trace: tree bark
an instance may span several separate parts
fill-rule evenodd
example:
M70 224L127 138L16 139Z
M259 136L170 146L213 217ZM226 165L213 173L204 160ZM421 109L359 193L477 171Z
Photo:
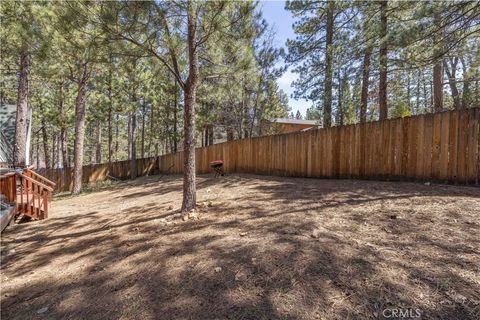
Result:
M213 145L214 143L214 134L213 125L210 125L209 128L208 135L207 139L208 137L208 145Z
M132 111L131 115L130 134L130 140L131 138L130 146L131 150L130 151L130 173L131 179L136 179L137 175L137 171L136 140L137 131L136 124L136 112Z
M128 155L127 153L128 159L131 159L132 157L131 149L132 151L131 144L132 135L131 132L131 126L132 118L131 113L128 115L127 128L127 149Z
M141 158L143 159L145 156L145 123L146 115L145 117L146 111L146 106L144 101L143 100L142 107L142 120L141 139Z
M442 63L441 61L436 61L434 65L433 72L433 89L434 111L438 112L443 110L443 87L442 80L443 76Z
M466 63L464 57L460 57L460 61L461 61L464 78L463 86L461 103L463 108L468 108L470 107L471 97L470 83L471 79L468 76L467 64ZM479 96L479 94L476 95Z
M342 93L343 87L343 80L345 79L342 79L341 70L338 70L338 99L337 106L338 104L337 110L337 120L339 125L342 126L344 125L344 112L343 107L344 109L343 102L343 91Z
M196 207L196 188L195 153L195 116L196 94L199 70L198 69L198 56L196 38L197 19L196 4L194 1L188 1L188 37L189 73L185 88L184 132L184 158L183 191L182 212L188 212Z
M227 141L233 141L234 139L234 132L232 128L230 127L228 127L227 130Z
M38 133L36 136L36 168L39 168L40 166L39 148L40 143L40 139Z
M14 145L13 164L16 166L25 166L26 164L27 133L28 99L29 85L30 63L30 55L24 50L20 56L20 66L18 90L17 105L16 115L15 138Z
M173 152L177 152L178 151L177 138L177 134L178 128L177 130L178 124L177 114L178 110L178 89L176 81L175 83L174 89L175 91L174 97L174 101L173 120L174 120L173 125Z
M59 102L61 122L60 137L59 136L60 141L59 141L62 160L62 167L65 168L69 167L69 163L67 147L67 134L66 129L67 127L65 114L64 95L64 84L63 79L60 83L59 90Z
M43 140L44 162L45 168L50 168L50 156L48 144L48 136L46 128L46 122L44 118L42 118L42 136Z
M441 50L437 47L434 51L434 61L435 59L433 70L433 106L434 112L438 112L443 110L443 74L442 63ZM437 14L434 19L434 23L436 26L441 25L440 17ZM440 40L441 35L437 35L435 38L438 40Z
M102 159L101 154L101 130L101 123L99 119L96 119L96 135L95 140L96 144L95 153L95 162L97 163L101 163Z
M119 158L118 157L119 143L119 114L116 115L115 128L115 159Z
M334 17L334 2L330 0L327 4L327 9L326 36L325 59L325 70L324 93L324 102L323 119L323 123L324 127L331 127L332 99L332 87L333 65L333 39Z
M371 48L367 47L365 52L363 61L362 80L361 96L360 117L360 123L365 123L367 119L368 96L369 84L370 66Z
M450 58L450 61L451 71L446 61L444 60L443 62L444 68L448 78L451 93L454 103L454 109L458 110L462 108L462 103L460 97L460 96L456 83L456 73L458 61L458 57L454 57L456 58Z
M75 127L74 150L74 156L73 183L72 194L80 194L82 187L83 165L84 140L85 134L85 110L87 90L87 86L86 84L88 76L87 66L85 62L84 62L82 74L77 83L77 94L75 102Z
M416 97L416 107L415 114L419 114L420 104L420 70L418 70L417 77Z
M53 170L56 166L57 167L57 147L57 135L58 134L54 133L52 135L52 156L51 160L52 162L52 166Z
M113 133L112 122L113 106L112 83L112 75L113 61L113 57L111 54L110 57L109 73L108 82L108 98L109 100L108 119L108 169L110 176L112 173L112 161L113 149L112 151L113 145Z
M66 168L70 166L69 163L67 143L67 133L65 129L62 129L61 134L61 145L62 159L63 163L62 164L64 168Z
M112 167L112 156L113 152L112 148L113 140L112 119L112 107L110 102L108 117L108 164L109 172L111 175Z
M149 156L151 156L151 151L154 140L154 132L155 126L154 115L155 117L154 110L154 105L151 106L150 115L150 131L149 138L148 151L147 151ZM154 154L157 155L157 153Z
M387 12L388 2L385 0L380 2L380 14L381 18L380 25L380 43L379 58L380 62L379 83L379 119L383 120L388 118L387 93L387 49L388 51L387 42Z

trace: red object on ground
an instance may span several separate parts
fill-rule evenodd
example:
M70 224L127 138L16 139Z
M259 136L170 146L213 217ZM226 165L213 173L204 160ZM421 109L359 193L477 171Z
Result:
M213 161L210 163L212 167L217 166L223 166L223 161L221 160L217 160Z
M224 174L222 167L223 167L223 161L221 160L214 160L216 161L212 161L210 164L213 169L215 173L215 177L218 177L219 175L223 176Z

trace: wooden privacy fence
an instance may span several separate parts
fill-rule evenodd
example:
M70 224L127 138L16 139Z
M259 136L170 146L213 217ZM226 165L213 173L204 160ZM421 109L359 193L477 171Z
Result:
M465 110L445 112L351 125L232 141L196 149L196 168L198 173L211 172L210 162L219 159L224 160L224 167L227 172L240 172L269 175L306 177L385 179L416 179L479 185L480 164L479 139L480 107ZM183 152L160 156L160 173L181 173L183 169Z
M130 176L130 160L126 160L124 161L112 162L111 166L111 170L109 173L109 164L107 163L95 164L83 166L83 170L82 183L93 183L107 180L109 175L119 179L128 179ZM40 169L36 171L56 183L55 192L67 191L71 190L73 183L72 176L73 168L59 168L55 169ZM137 176L143 176L157 174L159 173L158 161L158 157L151 157L149 158L137 159Z

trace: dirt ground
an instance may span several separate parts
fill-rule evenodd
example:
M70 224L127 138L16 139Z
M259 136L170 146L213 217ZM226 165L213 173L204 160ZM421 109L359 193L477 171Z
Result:
M177 214L181 201L182 180L180 176L139 178L135 182L121 183L76 197L58 196L52 204L48 220L12 225L2 234L1 271L1 319L368 319L383 318L396 319L391 315L409 315L410 319L480 319L480 188L417 183L310 179L232 175L218 179L205 175L198 178L199 219L184 221Z

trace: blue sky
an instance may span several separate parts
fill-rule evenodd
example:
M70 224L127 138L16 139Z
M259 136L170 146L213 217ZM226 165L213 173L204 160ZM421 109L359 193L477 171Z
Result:
M295 35L292 27L294 20L290 12L284 9L285 5L285 1L274 1L276 0L267 1L263 0L260 4L262 8L263 17L276 32L276 44L278 47L282 47L286 49L286 42L288 38L294 39ZM289 104L294 114L298 109L304 116L307 108L311 106L311 102L302 99L298 100L293 99L291 95L294 91L290 84L297 78L297 75L291 72L291 68L290 67L278 81L279 86L289 95ZM284 65L283 61L279 64Z

